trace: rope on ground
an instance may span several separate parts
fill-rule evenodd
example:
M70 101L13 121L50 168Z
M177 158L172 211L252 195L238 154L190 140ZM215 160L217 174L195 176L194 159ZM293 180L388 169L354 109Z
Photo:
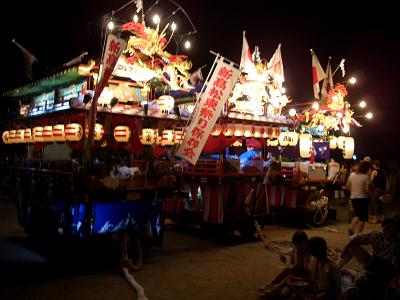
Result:
M132 274L130 274L130 273L126 267L122 267L125 278L131 286L136 292L137 296L137 300L148 300L148 299L145 294L144 290L137 282L134 278Z

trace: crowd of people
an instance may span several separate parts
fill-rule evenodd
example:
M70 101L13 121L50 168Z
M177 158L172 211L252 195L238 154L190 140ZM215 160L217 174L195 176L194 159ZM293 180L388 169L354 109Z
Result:
M365 159L354 165L347 179L345 187L349 194L349 204L352 210L352 218L348 227L349 240L336 260L329 256L327 243L323 237L308 237L304 230L295 232L292 239L292 251L288 254L289 258L281 255L280 260L285 263L288 259L290 264L271 281L258 290L269 299L284 298L309 300L320 299L344 300L363 299L373 300L378 299L391 300L400 299L400 214L390 218L384 218L384 213L382 209L382 197L386 194L390 194L393 199L396 195L390 191L390 179L386 172L382 169L378 160L371 161L367 156ZM364 225L368 220L372 223L381 223L381 228L364 234ZM359 265L359 271L348 269L348 263L354 257Z
M345 300L364 299L371 300L380 299L391 300L400 299L400 214L392 218L386 218L382 223L380 229L365 233L361 233L351 236L346 246L342 249L339 259L335 260L328 256L328 248L326 240L322 237L313 237L309 238L305 232L300 230L295 232L292 238L293 247L287 258L281 254L280 258L282 262L289 260L290 264L269 283L258 290L269 299L276 299L281 298L286 299L319 300ZM361 266L362 271L356 271L346 268L347 263L354 257ZM369 245L372 251L367 251L364 245Z

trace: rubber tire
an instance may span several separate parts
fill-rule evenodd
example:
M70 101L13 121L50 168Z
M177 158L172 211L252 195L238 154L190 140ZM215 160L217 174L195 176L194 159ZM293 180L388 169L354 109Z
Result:
M142 266L143 262L143 252L142 243L140 238L138 234L126 232L122 234L121 239L121 265L126 268L131 272L140 270Z

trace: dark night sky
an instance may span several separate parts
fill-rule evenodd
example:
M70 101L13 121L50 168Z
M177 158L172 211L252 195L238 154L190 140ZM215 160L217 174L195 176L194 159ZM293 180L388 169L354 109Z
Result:
M368 154L374 156L397 157L400 149L399 121L400 107L397 90L398 71L400 67L400 35L397 29L398 16L394 7L381 1L373 5L348 3L342 5L338 2L326 2L317 4L283 1L278 4L271 4L267 1L216 1L204 0L200 1L176 0L187 12L199 32L192 37L193 49L183 54L188 54L193 63L193 70L205 64L211 65L214 58L208 51L213 50L234 61L239 63L242 44L242 31L246 29L246 36L251 48L258 44L261 51L261 57L269 59L279 43L282 43L282 55L288 94L297 102L311 101L312 96L310 48L314 49L324 69L329 55L332 57L333 66L337 66L341 58L345 58L346 78L355 75L358 80L357 85L349 87L348 101L355 104L362 98L366 99L375 116L372 121L358 119L365 126L352 132L356 139L356 152L361 155ZM22 53L10 42L13 37L36 56L45 65L50 69L61 65L87 49L92 56L98 55L100 47L100 27L104 16L128 2L127 0L100 0L94 1L60 0L49 3L32 1L22 4L18 0L8 4L7 9L2 8L3 15L1 19L1 42L4 62L1 74L1 92L25 83ZM161 0L148 15L148 18L160 8L161 17L168 15L176 8L169 0ZM189 26L182 13L178 12L179 26ZM156 1L144 1L145 11ZM117 16L127 18L129 14L128 8ZM339 71L333 79L337 82L343 80Z

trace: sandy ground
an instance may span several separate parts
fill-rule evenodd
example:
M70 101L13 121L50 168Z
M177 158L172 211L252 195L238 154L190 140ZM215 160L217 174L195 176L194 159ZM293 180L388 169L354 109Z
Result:
M151 299L175 300L182 299L262 299L257 291L258 287L271 280L283 267L276 254L266 249L261 241L243 243L239 241L230 245L224 245L210 240L194 231L179 232L168 228L165 237L165 246L157 248L153 248L146 252L143 269L134 273L134 277L144 289L147 297ZM100 250L92 253L95 262L88 263L80 259L75 249L54 249L45 242L39 246L26 236L16 222L14 209L10 203L0 203L0 299L136 299L136 295L124 279L118 266L106 259ZM343 247L348 240L347 231L347 210L343 207L339 207L337 220L322 228L305 230L309 236L323 236L331 247ZM280 241L289 241L296 228L276 225L268 225L262 231L267 240ZM367 224L365 231L376 229L379 225ZM390 209L389 214L394 214L398 209ZM349 266L358 267L354 261Z

